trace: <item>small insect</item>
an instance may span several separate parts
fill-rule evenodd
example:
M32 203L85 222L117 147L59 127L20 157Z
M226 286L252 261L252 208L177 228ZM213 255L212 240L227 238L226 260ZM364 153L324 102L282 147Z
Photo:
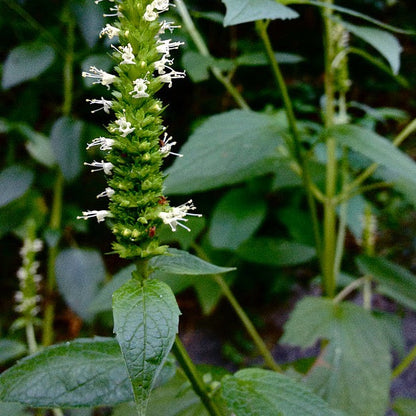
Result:
M167 202L167 198L164 196L160 196L159 199L158 204L161 205L165 205Z
M148 234L150 238L153 238L155 236L156 230L156 226L153 226L148 229Z

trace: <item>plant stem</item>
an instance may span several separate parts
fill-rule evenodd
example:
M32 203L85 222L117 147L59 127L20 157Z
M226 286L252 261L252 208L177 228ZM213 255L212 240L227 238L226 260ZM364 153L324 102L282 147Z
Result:
M228 285L221 275L216 274L212 277L220 287L224 296L225 296L237 315L260 353L264 359L266 365L271 369L277 372L282 372L282 370L276 362L248 316L247 315L230 289ZM192 247L195 250L199 257L209 262L210 260L206 254L200 246L193 244Z
M173 346L172 351L180 365L184 371L190 382L195 392L200 398L206 409L211 416L222 416L222 413L217 406L213 401L209 395L207 391L204 383L191 359L185 349L179 337L176 337L175 342Z
M242 109L249 110L250 108L240 93L232 84L228 78L224 76L220 68L215 65L214 59L211 55L201 35L195 26L186 6L182 0L176 0L175 2L179 13L187 30L201 55L208 58L213 62L209 67L216 78L226 89Z
M312 222L318 259L322 262L322 247L320 229L318 218L316 205L313 193L313 183L310 174L308 164L302 151L302 147L300 135L297 126L296 119L291 101L286 84L273 50L267 31L268 22L260 20L256 22L256 28L263 42L267 56L270 62L275 79L281 93L285 109L289 127L292 135L293 143L293 153L301 168L302 178L306 194Z
M392 375L392 379L394 379L400 376L410 365L416 358L416 345L415 345L408 355L404 358L400 364L393 370Z
M363 277L355 280L347 286L341 291L333 298L333 303L339 303L342 301L350 294L364 284L366 277L366 276Z
M25 326L26 338L28 346L29 352L29 354L33 354L37 351L38 347L36 340L34 329L33 322L29 321L27 321Z
M323 284L326 294L332 298L335 294L337 276L335 274L336 240L336 204L334 198L336 193L337 173L337 154L336 156L337 145L334 137L329 136L326 143L327 149L326 192L326 199L324 203L324 240L322 270ZM332 62L335 56L334 49L334 42L332 38L333 26L333 21L331 20L332 10L326 7L323 12L324 30L325 60L325 78L324 82L325 90L325 127L328 128L334 124L335 108L335 94ZM333 4L333 0L324 0L326 4L330 6Z

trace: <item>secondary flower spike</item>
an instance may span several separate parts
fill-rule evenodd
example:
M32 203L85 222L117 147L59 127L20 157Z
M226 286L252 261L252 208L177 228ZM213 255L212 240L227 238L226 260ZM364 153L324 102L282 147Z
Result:
M112 248L122 257L148 257L164 253L166 247L159 244L158 231L167 224L173 232L179 227L191 231L185 224L188 216L202 216L192 212L195 208L191 200L177 207L171 207L163 192L163 174L161 170L163 159L170 155L181 157L183 155L170 151L176 143L166 132L161 116L164 106L156 94L166 83L170 88L174 80L184 78L185 72L176 71L172 66L174 61L172 55L183 43L170 38L171 33L178 27L171 21L159 21L159 15L169 10L172 5L168 0L141 0L137 1L123 0L109 0L109 13L104 15L111 19L100 32L99 37L106 36L114 42L111 46L115 68L107 72L94 66L81 75L94 79L94 83L101 84L111 90L112 99L105 97L87 100L92 105L96 106L91 112L102 110L107 114L113 114L114 118L107 126L108 133L91 141L86 148L103 152L103 160L84 163L91 167L92 172L103 171L109 185L96 197L108 201L108 209L89 210L81 213L80 219L96 219L99 223L107 220L116 238Z

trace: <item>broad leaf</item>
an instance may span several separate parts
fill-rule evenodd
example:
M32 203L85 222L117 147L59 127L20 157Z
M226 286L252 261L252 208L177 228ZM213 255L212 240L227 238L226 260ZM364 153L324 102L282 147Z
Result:
M55 52L51 46L38 42L22 45L15 48L8 55L3 67L2 84L3 89L7 89L26 81L35 78L44 72L51 65L55 58Z
M250 22L263 19L291 19L296 18L299 16L297 12L273 0L222 0L227 9L224 21L224 26L227 26Z
M377 163L386 167L414 185L416 184L416 163L408 156L397 148L388 140L369 130L353 125L338 125L328 130L326 134L333 135L337 139L340 144L350 148Z
M259 237L249 240L238 248L237 254L243 259L254 263L258 263L273 266L290 266L304 263L314 258L316 253L314 248L299 243L275 239L267 237Z
M372 275L379 284L377 291L393 299L399 303L409 308L416 310L416 276L414 275L404 268L381 257L360 256L357 260L357 264L363 273Z
M97 42L99 38L98 34L104 25L104 20L101 8L97 7L94 3L87 0L83 0L78 2L74 5L74 9L77 20L83 36L88 46L92 48Z
M150 392L160 372L173 344L177 332L180 312L171 289L165 283L155 280L146 280L142 282L135 280L130 280L114 293L113 301L114 330L125 361L132 386L137 409L140 416L145 415Z
M393 406L392 405L394 411L396 412L397 416L414 416L416 413L416 399L412 398L406 398L402 397L404 398L398 398L394 401Z
M286 125L286 120L278 114L274 116L241 110L234 110L229 112L210 117L200 126L194 132L180 151L185 157L176 159L172 167L167 170L168 175L165 184L167 194L185 194L217 188L222 186L241 182L248 178L265 174L274 170L274 161L277 157L276 147L283 142L280 133Z
M94 339L80 339L75 341L49 347L35 354L20 361L14 366L0 375L0 399L6 401L14 401L27 404L36 407L60 407L110 405L132 400L133 396L130 383L118 343L113 338L98 338Z
M66 116L57 120L53 125L50 136L52 148L55 156L63 175L67 181L72 181L81 173L82 165L80 144L81 134L83 123Z
M402 48L397 38L384 30L368 27L360 26L356 26L349 23L342 22L346 29L371 45L383 55L389 63L394 74L396 75L399 73L400 65L400 55L402 51Z
M34 177L33 172L26 168L22 166L18 165L14 165L8 168L7 168L0 173L0 207L4 206L20 197L25 194L30 187L33 181Z
M4 363L12 359L18 358L27 352L26 346L22 343L18 341L7 339L0 339L0 364Z
M209 238L213 247L218 248L235 250L243 242L252 236L263 220L266 214L267 207L265 201L258 196L248 192L246 189L237 189L229 192L220 200L212 215L211 226L209 232Z
M210 58L202 55L197 52L192 51L188 51L183 54L182 60L182 64L190 78L194 83L197 83L209 79L209 69L211 65L212 61Z
M30 416L33 414L24 408L27 407L23 405L18 403L12 403L0 402L0 413L1 415L14 416Z
M105 270L103 261L101 256L97 251L71 248L63 250L58 256L55 263L56 277L59 290L66 302L71 308L75 312L82 318L89 321L93 316L90 310L90 305L92 301L98 293L99 285L105 278Z
M184 251L175 249L168 249L167 254L154 257L150 260L150 266L155 269L175 274L194 275L201 275L223 273L235 270L235 268L220 267L209 263L199 258Z
M322 399L310 391L301 383L281 374L267 370L259 369L244 369L231 376L224 377L222 384L222 394L231 410L239 416L335 416L336 414Z
M389 353L390 345L379 322L368 312L356 305L349 303L334 304L332 300L323 298L306 298L299 302L285 327L285 333L281 342L300 346L304 348L312 345L319 339L325 339L329 341L319 360L310 372L306 380L308 385L332 406L355 416L381 416L385 414L389 396L390 380L390 366L391 358Z

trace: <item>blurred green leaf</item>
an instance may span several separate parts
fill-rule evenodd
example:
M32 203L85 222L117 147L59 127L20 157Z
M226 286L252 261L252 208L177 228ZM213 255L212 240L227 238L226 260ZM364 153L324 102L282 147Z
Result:
M325 348L317 363L308 374L306 381L309 386L335 408L343 410L354 416L384 416L388 404L391 372L390 366L391 358L389 353L390 347L382 326L369 312L354 304L345 302L336 305L331 299L307 297L298 302L288 321L285 326L285 332L280 342L299 346L305 348L314 345L318 339L328 340L329 344Z
M289 232L291 238L297 242L303 244L307 246L313 246L315 242L313 230L311 222L311 218L309 213L295 207L289 207L278 210L278 217L281 222L286 226Z
M239 245L252 236L258 228L266 215L267 206L265 201L259 195L255 195L249 192L245 189L236 189L228 192L218 203L213 212L209 232L209 238L213 247L221 249L228 249L233 250L237 249Z
M35 78L48 69L55 59L55 53L52 47L40 42L35 42L21 45L10 51L3 66L2 85L2 89L7 89L26 81Z
M21 356L27 352L26 346L22 343L18 341L6 339L0 339L0 365L10 360L17 358Z
M132 386L138 413L141 416L145 415L150 392L153 387L173 344L177 332L180 312L171 289L163 282L148 279L141 282L131 279L113 294L113 305L114 331L122 352Z
M0 208L19 198L25 194L32 184L34 177L33 172L27 168L23 166L18 165L14 165L3 170L0 174L0 189L2 190L0 194Z
M402 398L397 398L393 403L393 407L392 405L393 410L397 413L397 416L415 416L416 414L416 399L412 398L408 398L400 397Z
M21 404L17 403L12 403L0 402L0 413L1 415L14 416L30 416L33 414L30 412L25 410L25 406Z
M270 64L269 60L267 56L264 52L255 52L253 53L247 53L240 56L236 59L236 64L243 66L265 66ZM299 55L290 53L280 52L276 52L275 57L279 64L295 64L303 61L305 59Z
M99 34L104 25L104 19L102 9L92 2L87 0L79 0L74 6L74 11L82 34L88 46L91 48L96 44L99 38Z
M50 136L52 149L63 175L67 181L73 181L81 172L82 166L80 142L83 123L65 116L58 119L53 125Z
M358 266L364 274L370 274L379 284L377 291L393 299L397 302L416 311L416 277L406 269L381 257L372 257L361 255L356 260Z
M264 19L291 19L296 18L299 16L297 12L273 0L222 0L226 7L227 11L224 20L224 26L229 26Z
M291 266L304 263L313 259L316 253L313 247L307 246L294 242L287 241L266 237L258 237L247 241L237 249L237 253L242 260L273 266Z
M195 83L201 82L209 79L209 69L213 60L209 57L204 56L197 52L192 51L188 51L183 54L182 59L182 64L185 69L191 80Z
M66 249L59 253L55 263L56 278L58 287L66 302L71 308L75 312L82 318L88 321L93 317L89 306L97 294L99 289L99 283L103 281L105 277L105 267L101 256L98 251L92 250L70 248Z
M166 172L168 176L165 182L166 193L169 195L174 194L185 194L217 188L221 186L242 182L246 179L265 174L274 170L274 162L278 157L276 150L278 145L283 143L281 133L287 124L284 115L280 117L242 110L234 110L210 117L191 135L180 151L185 157L176 159L173 165Z

